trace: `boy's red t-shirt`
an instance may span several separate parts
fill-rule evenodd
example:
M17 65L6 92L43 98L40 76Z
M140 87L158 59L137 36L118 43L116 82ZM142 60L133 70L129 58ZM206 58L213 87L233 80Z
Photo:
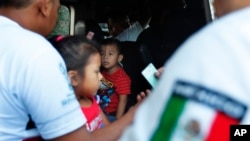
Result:
M116 112L118 106L119 100L119 95L126 95L131 94L131 80L129 76L126 73L123 68L119 67L114 73L110 74L109 74L104 71L102 71L102 73L103 77L113 83L114 90L115 88L114 94L111 95L110 99L111 101L108 106L104 108L104 111L109 114L109 113L113 113Z

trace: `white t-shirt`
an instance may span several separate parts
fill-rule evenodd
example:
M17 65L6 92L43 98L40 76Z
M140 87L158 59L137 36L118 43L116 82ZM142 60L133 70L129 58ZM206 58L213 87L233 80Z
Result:
M184 43L164 66L164 72L158 84L149 97L141 106L138 110L136 114L135 120L131 126L126 130L120 140L125 141L132 140L136 141L161 140L181 141L188 140L198 141L205 140L221 140L229 141L230 124L250 124L250 114L249 110L250 106L250 67L249 63L250 57L250 19L245 17L250 17L250 8L247 8L227 15L210 24L194 35Z
M0 141L20 141L24 139L40 135L45 139L51 139L71 132L79 128L85 124L86 120L81 110L69 81L63 60L53 47L47 42L45 38L37 34L24 29L16 23L0 15L0 96ZM35 123L37 129L25 129L29 120L29 114Z
M115 37L117 39L121 41L136 41L136 40L139 35L143 30L143 29L140 23L139 22L135 22L135 23L130 26L130 27L126 29Z

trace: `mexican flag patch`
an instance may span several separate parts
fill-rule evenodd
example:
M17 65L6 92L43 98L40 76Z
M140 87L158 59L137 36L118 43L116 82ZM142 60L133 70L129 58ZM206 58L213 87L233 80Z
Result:
M245 114L247 109L246 105L237 100L232 98L228 95L218 92L202 86L183 81L177 81L174 86L172 95L167 104L164 110L162 115L158 126L153 135L151 139L153 141L161 141L159 140L169 141L229 141L230 135L230 124L239 124Z

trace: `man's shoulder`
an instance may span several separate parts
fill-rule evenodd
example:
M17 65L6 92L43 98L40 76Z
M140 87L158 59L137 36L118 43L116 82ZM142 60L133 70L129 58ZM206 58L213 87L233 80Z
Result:
M210 32L212 31L217 34L221 32L226 32L229 28L232 32L233 29L236 33L238 31L234 29L240 28L242 26L249 25L250 21L249 19L245 18L246 17L250 16L250 7L246 7L246 8L241 9L227 14L217 19L212 22L207 24L207 26L206 26L199 31L202 31L197 33L203 34L207 34L205 33ZM219 30L216 30L217 29Z
M121 41L136 41L136 40L138 36L143 30L143 29L139 22L137 22L133 23L129 28L127 28L122 32L115 37Z
M249 28L250 21L248 18L244 18L250 16L250 8L248 7L243 9L242 9L228 14L208 24L203 28L199 31L194 34L187 40L193 44L195 43L193 42L205 42L210 41L210 43L208 44L201 44L204 46L211 46L211 42L217 45L221 45L225 43L230 46L230 42L234 41L229 39L234 39L241 38L241 40L248 36L249 35L245 33L250 33L250 26Z
M126 32L126 31L132 33L140 32L144 29L143 28L139 22L137 21L135 22L128 28L123 31Z
M55 55L57 54L55 50L52 46L46 39L46 38L34 32L28 30L22 27L15 22L5 17L1 16L0 17L0 32L1 30L0 39L1 45L1 50L4 52L8 53L8 56L15 56L15 58L21 58L17 60L23 60L28 59L26 60L31 60L32 57L37 57L42 55L47 56Z
M0 16L0 27L1 33L0 37L9 43L11 40L12 44L25 44L30 45L34 44L38 45L42 43L43 44L48 44L48 43L44 37L39 34L32 31L28 30L24 28L14 21L12 21L12 20L2 16ZM28 45L27 47L29 47Z

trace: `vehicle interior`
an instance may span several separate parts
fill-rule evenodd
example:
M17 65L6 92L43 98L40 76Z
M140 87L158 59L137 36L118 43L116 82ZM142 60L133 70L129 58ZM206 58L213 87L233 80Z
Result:
M144 18L143 11L150 9L150 19L148 28L143 30L139 35L136 41L125 41L121 42L124 59L122 63L125 70L131 78L132 82L131 90L132 92L128 99L127 109L128 108L136 103L136 95L141 91L152 88L141 74L141 72L149 63L153 63L157 69L158 68L164 65L164 64L185 40L200 29L205 25L210 23L213 19L212 9L210 0L133 0L118 0L120 1L112 0L61 0L62 8L60 9L59 14L58 24L52 34L87 36L92 33L93 39L98 42L110 36L108 32L107 20L111 9L119 9L125 11L129 18L130 22L135 22Z

